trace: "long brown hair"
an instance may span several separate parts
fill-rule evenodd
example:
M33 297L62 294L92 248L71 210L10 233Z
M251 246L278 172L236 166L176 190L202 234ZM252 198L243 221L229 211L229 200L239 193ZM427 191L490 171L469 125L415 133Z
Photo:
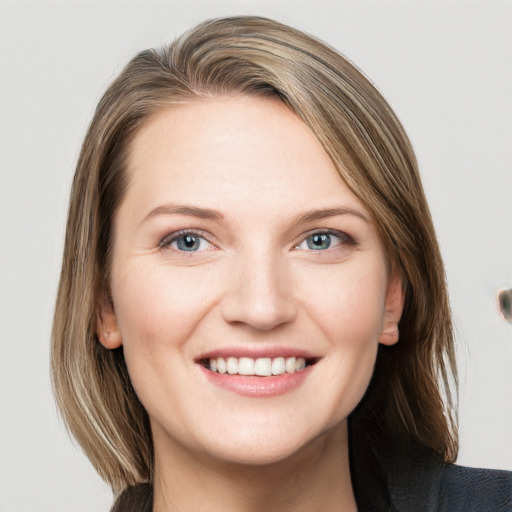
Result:
M449 462L456 458L458 443L453 392L456 380L452 327L442 260L411 145L396 115L375 87L344 57L315 38L274 21L256 17L239 17L206 21L162 49L143 51L131 60L100 101L82 147L72 188L62 269L53 329L52 365L55 396L66 423L103 479L116 491L152 479L153 449L147 414L132 388L121 349L109 351L96 341L95 330L99 304L108 291L113 215L123 198L126 187L127 154L130 143L142 125L159 110L174 103L218 95L271 95L279 97L312 131L331 158L342 179L371 214L389 257L401 272L406 294L405 306L400 323L400 341L394 347L380 346L371 388L351 418L354 430L364 422L377 424L379 432L412 440Z

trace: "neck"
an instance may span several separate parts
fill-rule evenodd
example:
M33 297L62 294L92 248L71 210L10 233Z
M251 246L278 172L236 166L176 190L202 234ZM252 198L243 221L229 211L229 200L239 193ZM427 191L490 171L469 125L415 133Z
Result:
M297 512L309 512L321 510L325 512L356 512L356 505L351 483L349 462L347 426L346 422L312 441L298 452L281 461L264 465L247 465L215 460L203 454L194 454L180 446L173 445L172 450L161 450L155 438L155 446L154 512L184 512L200 510L206 512L244 512L293 510Z

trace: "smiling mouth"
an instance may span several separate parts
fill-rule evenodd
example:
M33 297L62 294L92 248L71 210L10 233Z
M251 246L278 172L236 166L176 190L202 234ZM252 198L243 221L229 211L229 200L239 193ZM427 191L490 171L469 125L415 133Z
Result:
M205 358L201 360L201 364L207 369L220 374L267 377L288 374L292 374L303 371L307 367L316 363L318 359L314 358L294 357L276 357L272 358L266 357L261 358L237 357L219 357L215 358Z

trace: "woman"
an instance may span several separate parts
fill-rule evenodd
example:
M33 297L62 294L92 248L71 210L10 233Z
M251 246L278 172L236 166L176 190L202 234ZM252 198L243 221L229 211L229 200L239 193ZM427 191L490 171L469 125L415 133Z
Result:
M512 505L510 473L454 467L458 446L453 395L457 384L451 321L442 263L410 142L393 112L371 83L339 54L306 34L266 19L244 17L207 21L160 51L143 51L132 60L101 99L82 148L72 191L62 272L54 324L52 363L56 396L64 418L98 472L119 496L112 510L377 510L509 510Z

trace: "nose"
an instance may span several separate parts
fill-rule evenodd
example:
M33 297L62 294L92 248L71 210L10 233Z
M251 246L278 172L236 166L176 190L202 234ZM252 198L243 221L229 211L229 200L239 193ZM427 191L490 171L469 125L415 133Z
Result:
M296 318L297 312L292 289L288 277L285 263L277 256L266 255L258 256L254 254L250 257L241 255L232 270L228 290L221 301L221 312L225 321L232 324L244 324L258 331L269 331L281 325L292 322Z

